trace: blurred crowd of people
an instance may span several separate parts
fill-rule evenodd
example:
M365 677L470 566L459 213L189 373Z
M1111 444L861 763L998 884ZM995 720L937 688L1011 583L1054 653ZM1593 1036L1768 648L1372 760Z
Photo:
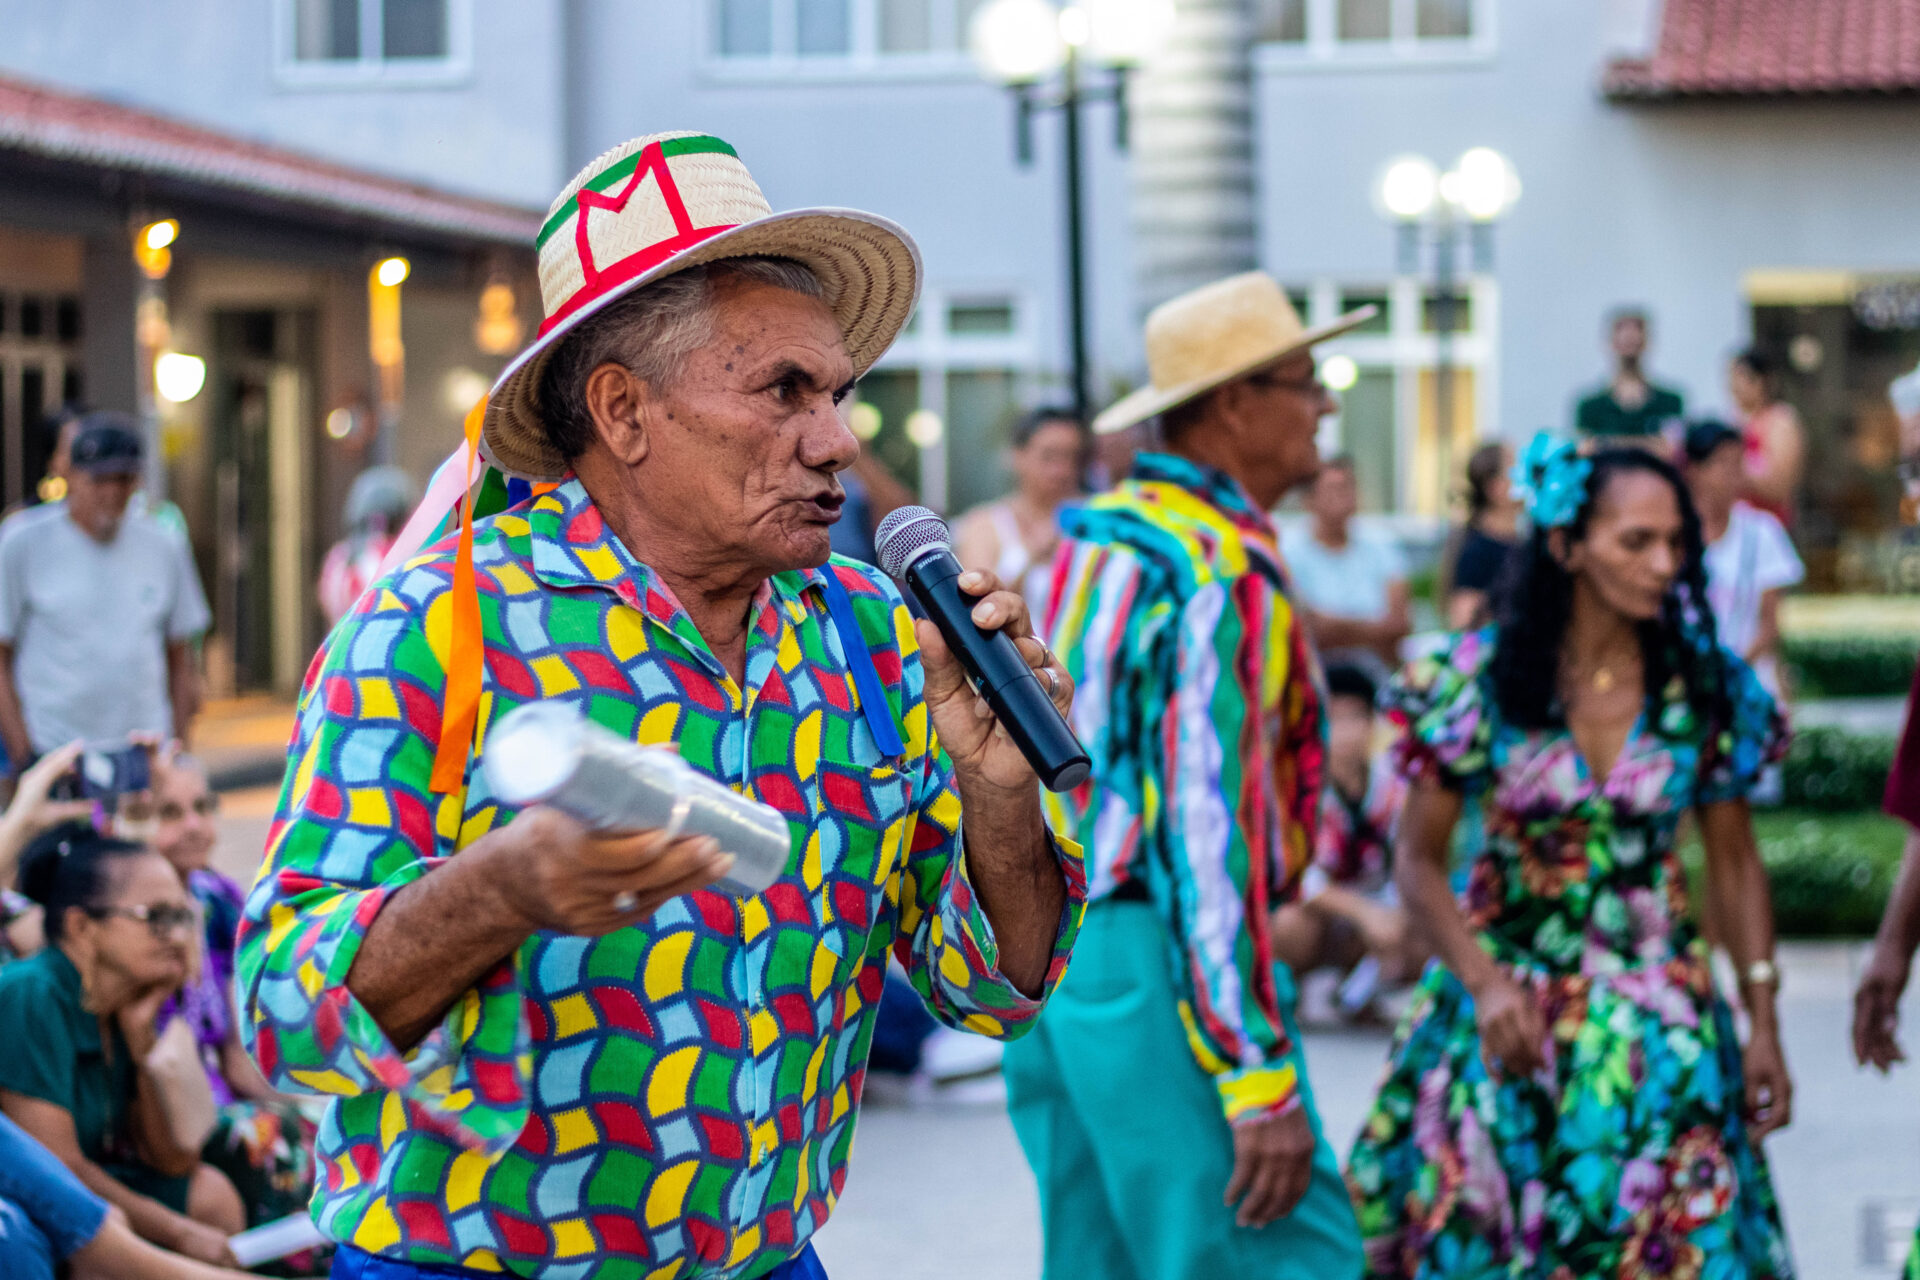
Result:
M0 825L0 1027L33 1029L0 1056L0 1272L33 1280L67 1267L75 1276L200 1279L234 1274L231 1235L302 1210L312 1183L312 1121L268 1087L239 1045L231 985L242 888L211 866L219 801L186 744L200 703L197 645L211 620L178 509L144 495L145 445L137 424L120 413L62 410L47 422L53 454L36 502L0 522L0 737L11 799ZM319 1259L296 1255L286 1265L311 1268Z

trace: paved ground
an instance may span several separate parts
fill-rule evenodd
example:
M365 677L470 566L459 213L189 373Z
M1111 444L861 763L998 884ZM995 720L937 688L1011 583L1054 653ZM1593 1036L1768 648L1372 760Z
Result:
M1851 987L1862 950L1854 945L1797 945L1784 947L1786 1048L1797 1079L1797 1123L1770 1143L1770 1156L1802 1276L1809 1280L1882 1280L1897 1273L1920 1201L1920 1066L1884 1080L1853 1069L1845 1042ZM870 1107L862 1120L845 1197L818 1242L834 1280L1026 1280L1037 1275L1039 1232L1032 1180L1000 1106ZM1328 1128L1343 1150L1364 1114L1388 1041L1383 1033L1330 1033L1308 1034L1310 1070ZM1907 1024L1920 1029L1920 999L1908 1000Z
M1796 944L1783 947L1783 1014L1789 1060L1797 1078L1797 1123L1770 1143L1770 1154L1796 1254L1805 1280L1884 1280L1896 1273L1920 1206L1920 1063L1884 1080L1853 1068L1846 1042L1851 986L1863 953L1859 945ZM1001 1106L990 1101L968 1105L870 1105L861 1122L846 1193L833 1220L819 1238L819 1251L835 1280L1029 1280L1037 1275L1039 1237L1034 1187ZM1361 1120L1386 1049L1385 1034L1330 1032L1308 1036L1310 1069L1329 1131L1343 1150ZM219 863L236 876L252 876L274 795L269 787L227 793ZM1920 1054L1920 993L1905 1010L1910 1042Z

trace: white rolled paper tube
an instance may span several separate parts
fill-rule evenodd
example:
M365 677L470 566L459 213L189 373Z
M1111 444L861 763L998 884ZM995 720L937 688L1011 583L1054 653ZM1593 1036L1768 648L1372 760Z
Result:
M667 831L674 835L711 835L736 860L730 874L713 887L738 897L761 893L783 875L791 850L791 836L785 817L768 805L738 793L687 765L671 748L641 746L609 732L563 701L529 703L509 713L487 737L482 755L482 770L495 797L513 807L548 804L597 831Z
M229 1246L239 1266L245 1270L325 1243L327 1239L308 1215L303 1212L270 1222L230 1237Z

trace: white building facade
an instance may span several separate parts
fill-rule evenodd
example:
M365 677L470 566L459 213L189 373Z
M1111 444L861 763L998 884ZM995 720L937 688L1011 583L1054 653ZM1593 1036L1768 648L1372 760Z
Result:
M1360 370L1326 443L1355 453L1370 508L1438 518L1456 484L1442 469L1474 439L1570 425L1572 401L1604 378L1603 317L1616 306L1643 305L1653 317L1652 372L1686 391L1690 410L1725 412L1725 358L1757 335L1794 359L1786 389L1807 416L1817 447L1803 532L1820 582L1870 587L1892 496L1875 472L1891 461L1892 425L1880 393L1887 374L1920 358L1920 101L1901 77L1723 75L1687 80L1674 43L1714 26L1714 0L1246 0L1253 12L1256 254L1317 321L1362 301L1382 304L1380 321L1336 345ZM976 0L267 0L257 3L0 0L10 39L0 59L12 71L474 195L537 205L598 150L642 131L696 127L733 142L777 207L822 203L871 208L907 225L925 251L928 291L913 329L868 381L864 394L883 411L879 451L941 505L954 509L998 491L1001 433L1017 407L1064 398L1067 343L1058 121L1039 120L1035 164L1017 165L1008 95L980 78L963 47ZM1523 196L1494 232L1491 265L1468 275L1452 415L1438 413L1430 281L1401 271L1394 230L1375 208L1374 185L1389 159L1420 152L1443 164L1482 144L1504 152L1523 181ZM1129 159L1112 145L1108 105L1086 113L1093 383L1102 399L1141 377L1134 193ZM1786 16L1731 50L1732 60L1807 59L1792 13L1831 8L1771 0Z

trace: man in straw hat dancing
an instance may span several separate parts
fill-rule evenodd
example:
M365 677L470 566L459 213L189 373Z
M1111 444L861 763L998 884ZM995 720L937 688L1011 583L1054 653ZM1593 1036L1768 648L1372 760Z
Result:
M1085 788L1048 801L1055 830L1077 834L1091 853L1090 903L1072 968L1033 1034L1007 1052L1012 1120L1041 1188L1046 1280L1085 1276L1140 1280L1358 1276L1360 1238L1332 1151L1320 1134L1290 1018L1291 979L1275 965L1267 918L1308 862L1322 779L1322 699L1315 662L1289 598L1267 509L1316 472L1315 424L1338 404L1316 377L1311 346L1364 321L1371 310L1306 330L1274 280L1254 272L1217 282L1162 305L1146 321L1150 384L1099 415L1095 432L1113 432L1158 416L1160 449L1141 453L1119 488L1065 515L1048 634L1082 691L1071 720L1095 765Z
M889 952L943 1021L996 1037L1026 1030L1063 970L1085 900L1079 849L1048 835L1028 764L976 698L937 631L912 620L890 582L869 567L827 556L843 470L859 450L838 406L907 320L917 291L918 253L902 229L846 209L773 213L731 148L715 137L660 133L620 146L592 163L557 200L538 241L547 322L469 422L493 465L538 482L533 497L390 573L363 596L312 667L263 871L247 903L239 975L248 1047L278 1088L333 1095L319 1146L315 1219L340 1246L333 1275L383 1280L476 1273L591 1280L691 1276L820 1276L809 1242L842 1190L873 1021ZM765 893L737 898L711 889L733 860L709 839L593 834L550 808L505 809L474 765L507 710L540 698L564 700L629 741L670 745L692 766L785 813L793 846L785 874ZM1064 710L1071 684L1032 633L1019 596L976 573L977 623L1009 632Z

